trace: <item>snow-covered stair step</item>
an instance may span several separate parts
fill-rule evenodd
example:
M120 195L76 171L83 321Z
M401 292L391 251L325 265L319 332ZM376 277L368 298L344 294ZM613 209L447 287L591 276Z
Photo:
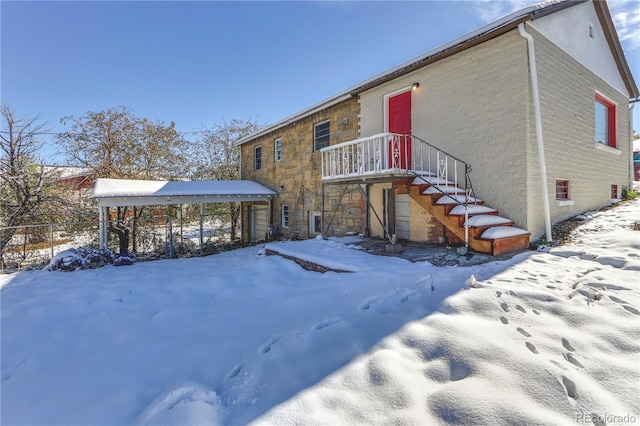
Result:
M493 240L496 239L500 239L518 236L525 235L529 235L529 232L523 229L511 226L497 226L487 229L481 236L482 239L489 239Z
M449 195L441 198L435 204L441 205L456 204L460 204L465 202L465 195ZM473 197L469 197L467 201L470 203L482 203L483 201L479 199Z
M502 225L511 224L514 222L510 219L506 218L496 215L477 215L469 218L467 222L469 227L476 227L495 226Z
M465 191L462 189L454 186L440 185L433 185L423 191L422 194L426 195L430 195L435 194L435 195L444 193L447 194L464 194Z
M485 215L489 215L497 213L497 210L487 206L481 205L468 205L468 215L477 215L481 214ZM465 213L465 205L458 205L452 209L448 214L454 216L463 216Z
M411 185L421 185L425 184L438 185L454 185L454 183L446 179L441 178L434 176L425 176L421 177L417 177L412 181Z
M481 242L483 241L491 243L491 254L496 256L521 250L528 249L530 242L530 233L523 229L512 226L497 226L488 229L482 233L480 239L475 241Z

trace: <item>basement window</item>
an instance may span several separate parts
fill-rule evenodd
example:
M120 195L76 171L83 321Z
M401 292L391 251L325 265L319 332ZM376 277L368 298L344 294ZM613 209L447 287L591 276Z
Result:
M282 228L288 228L289 226L289 206L287 205L282 205L281 208L281 224Z
M573 205L573 200L570 199L569 181L562 179L557 179L555 184L556 198L556 203L558 206Z
M556 200L565 200L569 199L569 181L567 180L556 180Z
M618 185L614 184L612 184L611 187L611 199L614 200L618 199L619 197L618 189Z

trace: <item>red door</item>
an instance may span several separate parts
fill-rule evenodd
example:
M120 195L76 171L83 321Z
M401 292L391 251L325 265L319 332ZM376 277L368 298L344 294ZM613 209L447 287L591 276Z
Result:
M412 169L412 159L411 138L407 135L411 135L411 90L398 95L388 98L388 132L408 136L398 137L389 142L389 168L399 168L407 170Z

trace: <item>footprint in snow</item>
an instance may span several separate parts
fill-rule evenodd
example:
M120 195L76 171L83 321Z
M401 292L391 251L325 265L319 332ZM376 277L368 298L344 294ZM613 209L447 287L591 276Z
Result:
M16 371L20 369L20 367L31 357L27 356L10 369L8 369L9 371L4 375L1 378L2 381L6 381L12 378Z
M562 376L562 383L565 388L566 392L569 397L573 399L577 399L578 395L577 394L577 388L574 382L568 378L564 376Z
M539 311L538 311L534 309L531 311L536 315L540 315Z
M280 340L280 336L275 335L268 339L259 349L259 353L267 353L271 350L273 345Z
M507 324L509 323L508 319L506 317L502 316L501 315L500 320L501 322L506 325Z
M329 318L322 321L316 324L312 327L312 330L317 331L328 327L343 321L343 319L341 318L336 317L334 318Z
M574 348L566 338L562 338L562 343L564 348L569 351L572 352L576 351L575 350Z
M358 308L361 310L368 310L371 306L372 305L376 303L380 300L380 296L374 296L364 300L359 306Z
M225 380L229 380L239 375L245 364L244 360L234 366L227 374L224 379Z
M524 313L526 313L527 312L525 308L520 305L516 305L516 309Z
M500 307L502 308L504 312L509 312L509 308L507 303L506 302L502 302L501 304L500 302Z
M611 300L616 303L623 304L629 304L625 300L618 298L614 296L608 296L610 300Z
M495 293L497 298L500 298L502 294L502 292L500 291L496 291Z
M562 370L567 371L568 369L560 363L554 360L548 360L554 365Z
M531 337L531 334L527 332L527 331L520 327L519 327L515 330L517 331L526 337Z
M533 353L535 354L539 354L538 350L537 349L534 344L530 343L531 342L526 342L526 345L529 350Z
M573 354L569 352L569 353L563 355L567 361L576 366L580 368L584 368L583 364L582 364L575 358Z
M623 305L622 307L629 312L635 315L640 315L640 311L634 307L633 307L629 305Z

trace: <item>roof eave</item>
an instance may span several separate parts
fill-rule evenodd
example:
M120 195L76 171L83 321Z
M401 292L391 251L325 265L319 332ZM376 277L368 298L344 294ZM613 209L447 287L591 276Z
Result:
M363 92L421 68L449 57L510 31L516 28L521 23L531 20L531 16L527 15L521 17L506 24L474 36L454 45L425 56L403 67L381 76L354 89L350 93L355 96Z

